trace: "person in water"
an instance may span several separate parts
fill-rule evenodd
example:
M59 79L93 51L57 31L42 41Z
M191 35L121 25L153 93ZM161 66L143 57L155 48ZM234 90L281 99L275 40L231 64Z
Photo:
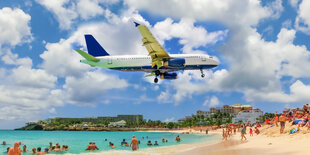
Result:
M2 145L6 145L6 141L3 141Z
M109 147L110 145L113 150L115 147L115 145L111 142L109 142Z
M44 154L48 154L49 152L49 148L45 148L44 153Z
M37 153L35 154L39 155L43 155L45 153L41 152L41 147L38 147L37 149Z
M176 141L179 142L181 141L179 134L176 138Z
M125 139L124 138L122 142L121 141L121 146L124 146L122 145L126 143Z
M22 152L27 152L27 146L25 145L24 144Z
M32 148L32 154L36 154L36 148Z
M125 146L128 147L129 147L129 145L126 141L125 143Z
M158 146L157 140L156 142L155 140L154 146Z
M152 145L151 141L148 141L147 145L149 146L153 146Z
M165 141L165 139L163 137L162 140L163 144Z
M134 151L138 149L139 142L138 141L134 135L131 141L130 146L132 146L132 150Z
M21 155L21 151L19 145L18 141L17 143L16 141L14 144L14 147L10 148L8 152L8 155Z

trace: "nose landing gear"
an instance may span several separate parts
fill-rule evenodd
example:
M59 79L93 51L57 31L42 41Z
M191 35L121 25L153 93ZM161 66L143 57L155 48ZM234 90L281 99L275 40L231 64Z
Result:
M200 69L201 73L201 77L204 78L205 76L204 72L203 74L203 69Z

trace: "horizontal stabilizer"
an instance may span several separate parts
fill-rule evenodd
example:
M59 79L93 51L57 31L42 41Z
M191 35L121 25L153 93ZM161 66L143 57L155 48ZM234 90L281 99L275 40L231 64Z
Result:
M83 57L87 60L90 61L97 62L100 60L87 53L81 50L77 49L75 50Z

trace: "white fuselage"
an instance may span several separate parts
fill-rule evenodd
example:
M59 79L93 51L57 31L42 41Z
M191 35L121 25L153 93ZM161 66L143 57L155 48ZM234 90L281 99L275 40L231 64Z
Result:
M137 71L152 72L157 69L152 67L152 60L150 56L144 55L119 55L115 56L107 56L97 57L100 61L96 62L84 60L81 60L82 63L88 64L92 66L96 66L111 69L123 71L128 71L135 72ZM164 66L159 69L161 73L167 72L171 72L181 70L192 70L207 69L212 68L218 66L219 62L211 56L203 54L170 54L170 60L174 60L178 59L181 60L185 60L185 63L177 66Z

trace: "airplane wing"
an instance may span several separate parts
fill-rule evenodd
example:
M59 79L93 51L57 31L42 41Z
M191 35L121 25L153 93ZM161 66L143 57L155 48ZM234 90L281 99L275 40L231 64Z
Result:
M143 46L145 46L149 53L152 59L152 67L155 67L156 65L157 69L158 69L163 66L165 61L167 61L170 57L167 53L154 37L147 27L144 25L139 24L135 22L134 22L136 27L138 28L143 38L142 37Z

